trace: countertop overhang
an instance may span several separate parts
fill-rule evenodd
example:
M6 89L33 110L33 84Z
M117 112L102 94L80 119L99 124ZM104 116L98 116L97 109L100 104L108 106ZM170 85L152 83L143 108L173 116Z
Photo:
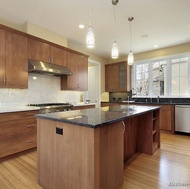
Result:
M127 118L138 115L155 110L160 108L160 106L148 106L122 105L116 106L118 105L114 106L108 106L99 108L95 108L82 110L76 110L64 112L60 112L45 114L39 114L35 115L37 118L50 120L54 121L63 122L75 125L88 127L93 128L101 127L101 126L119 121L121 121Z

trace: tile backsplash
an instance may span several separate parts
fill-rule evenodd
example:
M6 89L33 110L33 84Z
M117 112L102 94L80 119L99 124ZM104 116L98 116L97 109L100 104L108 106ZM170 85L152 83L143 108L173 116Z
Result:
M50 76L35 74L29 74L28 83L28 89L0 89L0 99L1 105L14 104L20 104L24 105L32 103L40 103L61 102L69 102L71 103L80 101L80 97L83 92L73 91L61 91L60 89L60 85L61 81L60 77Z

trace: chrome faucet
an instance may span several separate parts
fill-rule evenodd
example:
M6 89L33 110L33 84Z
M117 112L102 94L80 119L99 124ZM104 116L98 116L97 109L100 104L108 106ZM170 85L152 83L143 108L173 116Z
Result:
M157 96L157 103L159 103L159 96Z

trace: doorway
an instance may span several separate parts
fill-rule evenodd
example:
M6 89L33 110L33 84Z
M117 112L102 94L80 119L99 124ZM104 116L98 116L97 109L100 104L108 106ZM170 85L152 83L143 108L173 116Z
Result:
M100 63L92 60L89 60L88 63L88 91L84 92L84 100L90 100L91 103L96 103L96 107L99 107L100 105L100 75L101 75L100 68Z

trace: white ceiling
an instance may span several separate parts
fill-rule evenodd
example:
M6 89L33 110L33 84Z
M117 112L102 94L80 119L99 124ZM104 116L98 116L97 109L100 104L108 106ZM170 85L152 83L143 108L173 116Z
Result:
M132 28L132 48L134 53L142 52L154 49L154 45L158 45L158 48L166 47L175 45L185 43L190 41L190 0L119 0L119 3L115 6L116 10L117 28L117 41L119 48L120 56L126 56L130 50L129 35L129 28L128 17L134 16L134 19L131 24ZM68 38L68 40L79 44L84 47L85 45L85 36L89 21L89 4L90 0L0 0L0 18L7 20L19 25L29 22L39 25L44 28L62 35ZM92 0L92 24L96 39L96 44L95 48L90 50L93 53L106 58L110 58L111 47L114 39L114 31L113 6L110 0ZM86 26L83 30L79 29L78 25L82 23ZM149 38L144 38L147 34Z

